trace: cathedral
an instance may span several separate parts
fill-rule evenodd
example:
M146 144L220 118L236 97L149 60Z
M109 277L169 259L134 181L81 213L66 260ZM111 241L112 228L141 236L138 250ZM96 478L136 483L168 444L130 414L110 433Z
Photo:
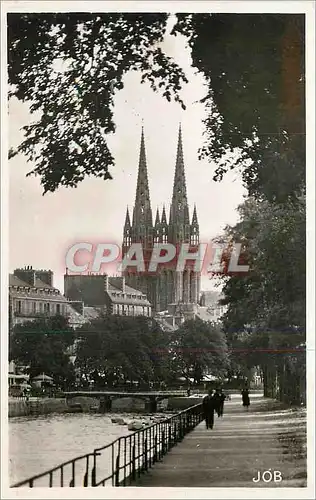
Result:
M196 207L194 207L191 222L187 197L183 154L182 135L180 125L178 141L173 188L173 192L168 222L164 204L161 215L158 210L153 224L153 218L150 197L146 157L144 133L142 128L135 203L131 221L129 211L127 210L123 234L122 254L124 258L132 243L142 243L145 266L150 260L152 250L155 243L171 243L178 248L181 243L189 243L189 251L195 252L199 243L199 228ZM176 271L176 263L161 265L155 273L149 273L146 266L144 272L136 272L131 267L124 270L125 279L128 285L146 294L153 307L154 312L167 311L172 306L183 310L190 309L199 302L200 290L200 273L195 271L192 266L187 265L183 271Z

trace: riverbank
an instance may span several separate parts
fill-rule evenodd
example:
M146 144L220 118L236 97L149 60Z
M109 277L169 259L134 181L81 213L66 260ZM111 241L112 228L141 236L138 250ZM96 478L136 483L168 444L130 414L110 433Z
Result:
M13 417L35 415L42 415L54 413L96 412L100 412L100 399L94 397L82 396L77 396L68 400L65 398L30 398L28 400L21 398L9 398L9 417ZM159 401L157 411L160 412L166 412L181 411L186 409L201 402L204 394L194 394L191 396L180 396L170 397L163 400ZM124 412L142 413L146 412L145 400L141 398L127 396L126 397L113 399L111 406L111 413L119 412L126 413ZM227 391L231 394L236 394L240 391L235 390ZM253 390L251 394L261 393L261 391Z
M9 417L14 417L34 415L43 415L53 413L58 413L95 412L99 412L100 406L100 401L92 397L77 397L68 401L64 398L29 398L29 400L23 399L9 399L8 404L8 413ZM159 405L158 412L181 411L200 402L202 398L196 397L175 397L161 401ZM111 412L126 412L145 413L145 401L141 399L128 397L113 399Z
M43 415L53 413L64 413L69 411L69 408L65 399L66 398L30 398L29 400L23 399L14 400L13 398L8 400L8 417L16 417L34 415Z

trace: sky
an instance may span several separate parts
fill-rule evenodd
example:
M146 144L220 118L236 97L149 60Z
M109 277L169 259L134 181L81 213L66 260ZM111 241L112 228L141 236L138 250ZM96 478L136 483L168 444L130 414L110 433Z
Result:
M25 177L32 167L22 155L9 161L9 228L10 234L9 247L10 273L16 268L28 265L41 269L51 269L54 273L54 285L62 291L66 251L72 243L86 241L105 243L114 242L120 245L127 205L131 210L134 204L142 122L144 129L150 192L153 215L165 202L168 215L172 193L179 123L181 122L188 198L191 218L194 202L196 204L200 228L200 241L206 242L223 231L226 224L234 224L238 218L236 210L246 192L242 185L239 172L228 172L221 183L213 181L215 166L212 162L198 160L198 150L203 144L203 129L204 106L198 102L206 93L203 77L191 67L190 53L183 37L167 36L163 45L166 52L182 65L189 81L181 93L187 108L184 112L179 104L166 101L162 96L153 92L147 84L140 84L140 74L131 73L126 76L124 89L116 95L114 103L114 119L117 127L115 133L107 139L116 164L110 171L114 179L105 181L91 177L86 179L75 188L60 188L54 193L43 194L39 177ZM34 120L26 105L14 99L9 103L9 147L15 146L24 138L20 128ZM201 289L213 289L213 283L204 276Z

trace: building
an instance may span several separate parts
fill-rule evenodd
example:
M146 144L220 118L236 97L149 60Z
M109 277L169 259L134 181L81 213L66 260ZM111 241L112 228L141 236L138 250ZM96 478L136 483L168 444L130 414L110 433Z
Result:
M221 293L217 291L213 290L208 290L204 291L201 291L200 301L200 306L205 307L211 307L218 303L218 302L222 297Z
M227 306L221 305L220 302L224 297L222 293L218 291L202 291L200 299L199 316L202 320L205 317L209 321L216 322L221 321L222 316L224 315L227 310Z
M179 131L172 199L168 223L164 204L161 215L157 209L155 224L153 220L150 197L145 146L144 133L142 129L135 203L132 219L127 208L123 234L122 253L124 257L133 243L142 243L145 267L145 272L135 272L132 266L124 271L127 284L145 293L152 304L155 312L164 311L168 309L169 304L198 304L200 289L200 273L193 270L193 266L188 266L181 272L177 272L175 263L160 266L155 273L148 273L148 265L151 258L154 243L171 243L178 248L183 243L189 243L189 251L195 252L199 243L199 228L196 207L194 207L192 218L190 223L189 207L187 198L183 152L181 126Z
M37 270L32 268L32 266L28 266L23 269L16 269L13 274L9 274L9 322L11 328L18 324L28 321L32 321L42 317L48 317L56 315L61 315L68 318L70 325L74 327L82 325L85 321L83 315L80 315L71 305L66 298L60 291L53 286L53 272L49 270Z
M152 307L144 293L127 285L125 281L125 277L110 277L105 274L86 274L70 275L66 273L64 277L64 288L66 297L73 303L76 301L83 302L85 307L92 308L104 314L109 314L135 316L141 315L150 317L152 314Z

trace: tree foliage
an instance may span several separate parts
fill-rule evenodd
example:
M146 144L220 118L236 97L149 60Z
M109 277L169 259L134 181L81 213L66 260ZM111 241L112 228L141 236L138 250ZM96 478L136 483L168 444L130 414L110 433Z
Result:
M226 231L226 239L241 242L247 255L247 260L249 267L249 272L243 276L223 277L225 298L222 303L229 305L229 310L225 317L233 331L243 331L246 323L260 325L265 329L275 328L279 330L288 329L298 329L305 332L305 283L306 277L305 264L305 196L295 202L279 205L265 201L260 202L250 198L239 208L240 222L234 227L228 227Z
M14 153L23 152L36 164L32 174L40 176L45 192L56 190L60 185L75 186L87 175L94 175L110 180L114 160L107 144L107 135L116 131L113 119L113 96L124 86L124 75L131 70L140 71L142 81L147 81L155 91L160 89L168 100L174 99L182 104L179 92L187 80L181 68L161 50L160 44L166 32L169 15L165 13L125 14L56 14L12 14L8 16L9 38L9 80L12 85L11 95L30 103L32 113L39 110L40 118L31 125L24 128L26 138ZM208 111L206 122L206 140L201 152L202 156L217 163L214 179L219 181L228 169L238 167L242 169L244 182L252 195L282 202L295 195L304 183L305 174L304 43L304 16L285 14L178 14L172 32L186 37L190 46L193 66L205 77L208 89L203 100Z
M56 316L48 319L39 319L35 321L16 325L10 337L10 359L29 367L28 370L31 378L43 373L52 377L56 385L62 388L69 383L74 382L74 369L69 357L68 348L73 345L75 337L73 329L68 324L66 319L60 316Z
M109 168L115 164L107 143L106 136L115 131L113 116L113 96L124 86L123 77L130 70L141 72L143 82L149 82L154 90L160 89L163 95L170 100L172 94L181 102L176 94L182 83L187 81L181 68L162 52L159 46L166 29L168 14L94 14L88 13L60 14L47 13L43 14L8 14L9 64L9 80L12 85L11 95L30 104L31 113L39 111L40 119L24 127L25 139L12 155L22 151L36 166L32 173L40 176L45 192L54 191L61 185L74 187L89 174L111 180Z
M226 240L242 241L249 266L249 272L243 276L223 276L224 285L223 290L225 298L221 302L229 307L223 319L231 354L231 358L236 370L245 370L259 365L263 371L265 384L267 389L275 386L277 376L282 382L282 391L287 390L289 400L299 401L298 393L303 389L293 385L293 376L288 376L285 383L284 372L294 364L303 366L306 328L306 314L305 285L306 281L305 262L305 197L301 196L297 201L279 205L265 201L249 199L239 209L241 221L235 226L226 229ZM291 395L290 385L294 391L296 396ZM274 391L268 395L277 395Z
M193 378L195 383L200 384L205 374L208 373L218 377L224 375L228 367L228 363L226 339L219 325L209 322L205 322L198 318L184 322L174 334L171 346L171 351L176 371L183 377L187 379Z
M110 385L135 381L141 384L147 384L151 381L161 381L165 379L166 374L168 351L168 338L166 334L154 320L143 317L131 317L109 316L95 320L77 331L79 338L77 349L76 365L86 380L93 373L96 380Z
M209 114L206 120L207 140L202 150L202 156L217 161L216 178L221 179L224 173L232 167L241 167L245 183L251 195L262 197L263 195L271 201L285 201L290 197L294 197L304 183L305 173L305 119L304 16L283 14L184 14L178 16L178 22L173 31L188 36L192 54L192 64L205 75L210 89L204 99Z

